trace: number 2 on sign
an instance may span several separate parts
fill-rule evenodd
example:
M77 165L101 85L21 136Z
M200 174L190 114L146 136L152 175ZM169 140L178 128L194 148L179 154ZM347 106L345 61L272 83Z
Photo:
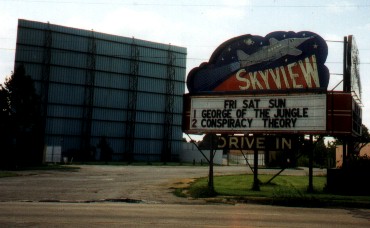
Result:
M198 127L196 126L197 120L198 119L193 119L192 122L192 127L194 128Z
M196 115L196 111L195 109L193 114L194 114L193 118L194 116L194 119L192 119L192 127L194 128L198 127L195 125L197 124Z

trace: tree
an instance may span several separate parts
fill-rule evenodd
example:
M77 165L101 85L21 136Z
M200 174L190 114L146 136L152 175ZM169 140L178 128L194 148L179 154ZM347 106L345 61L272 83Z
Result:
M39 96L36 94L33 81L26 73L24 66L20 65L15 70L11 77L6 79L5 86L1 86L0 98L2 125L7 127L1 130L1 136L6 135L1 142L7 150L2 150L2 155L8 160L3 163L9 164L7 168L15 168L20 166L24 166L40 164L42 162L43 150L43 130L41 112L41 102Z
M336 140L336 145L343 145L348 143L348 141L351 142L348 146L346 158L347 156L347 159L355 159L360 156L360 152L362 148L363 148L368 144L370 143L370 135L368 129L365 125L361 125L362 130L362 134L358 137L352 137L352 136L345 138L347 137L337 137ZM343 165L345 164L344 162Z
M314 152L313 150L313 155L314 163L319 167L327 167L327 163L328 153L327 148L325 144L323 138L315 143Z
M335 168L336 166L336 153L337 141L329 141L327 147L327 154L328 152L327 161L327 167L330 168Z
M10 125L9 104L8 99L8 95L7 90L2 86L4 85L0 85L0 148L1 146L0 154L1 158L0 159L0 168L8 168L8 166L12 166L10 164L11 157L10 159L11 153L10 154L11 147L11 137L9 133Z
M370 137L368 129L365 125L362 125L362 133L358 141L359 141L360 145L359 143L358 153L360 152L363 147L365 147L369 142L370 144Z

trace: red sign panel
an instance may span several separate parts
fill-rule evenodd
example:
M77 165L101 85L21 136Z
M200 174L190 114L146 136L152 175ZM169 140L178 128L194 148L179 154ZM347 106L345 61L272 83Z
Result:
M327 111L328 115L327 122L327 134L332 136L341 135L350 135L357 136L361 135L362 115L362 110L360 106L354 100L351 93L337 92L328 93L327 98Z
M250 91L261 90L285 90L309 88L321 88L320 81L317 69L316 57L313 55L308 57L302 61L294 62L285 66L276 67L252 72L248 72L244 68L238 71L214 89L214 91L229 91L246 90Z

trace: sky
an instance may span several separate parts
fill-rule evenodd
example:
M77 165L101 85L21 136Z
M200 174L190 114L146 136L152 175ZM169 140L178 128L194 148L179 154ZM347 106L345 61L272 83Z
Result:
M24 19L54 24L122 36L187 47L187 73L193 68L208 60L215 49L225 41L231 38L245 34L264 36L271 32L278 31L311 31L318 34L326 40L329 50L328 58L325 65L329 68L331 76L328 90L342 90L343 48L343 37L350 35L354 35L359 50L360 64L360 73L362 88L363 122L369 129L370 125L370 38L370 1L364 0L261 0L127 0L0 0L0 85L10 75L14 68L17 26L18 19Z

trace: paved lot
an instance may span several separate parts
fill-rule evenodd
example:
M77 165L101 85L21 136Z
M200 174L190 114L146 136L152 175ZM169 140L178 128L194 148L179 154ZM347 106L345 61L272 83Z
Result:
M103 226L116 227L236 227L369 227L370 221L370 210L348 209L326 209L282 207L273 207L264 205L242 204L230 205L206 204L201 200L197 200L175 197L171 192L171 187L187 182L193 178L207 176L209 167L177 166L82 166L77 172L63 171L22 171L18 177L0 178L0 227L99 227ZM252 172L243 166L216 166L215 175ZM285 170L284 174L295 175L307 175L307 170ZM110 202L109 199L126 201L126 199L137 200L145 203L120 203ZM280 170L265 170L261 169L259 173L270 173L274 174ZM315 170L316 175L322 175L325 170Z
M97 166L87 165L82 165L80 170L74 172L68 171L19 171L20 176L16 177L0 178L0 202L25 201L39 202L44 201L96 201L110 199L131 199L140 200L153 203L160 203L175 204L173 203L192 204L200 203L203 201L186 199L175 197L171 192L171 187L191 180L191 178L204 177L208 175L208 166L107 166L101 165ZM215 166L215 175L222 175L240 173L251 173L251 171L244 166ZM307 170L286 170L282 174L297 175L307 175ZM280 170L274 170L260 169L259 173L276 173ZM318 169L314 172L320 176L325 170Z

